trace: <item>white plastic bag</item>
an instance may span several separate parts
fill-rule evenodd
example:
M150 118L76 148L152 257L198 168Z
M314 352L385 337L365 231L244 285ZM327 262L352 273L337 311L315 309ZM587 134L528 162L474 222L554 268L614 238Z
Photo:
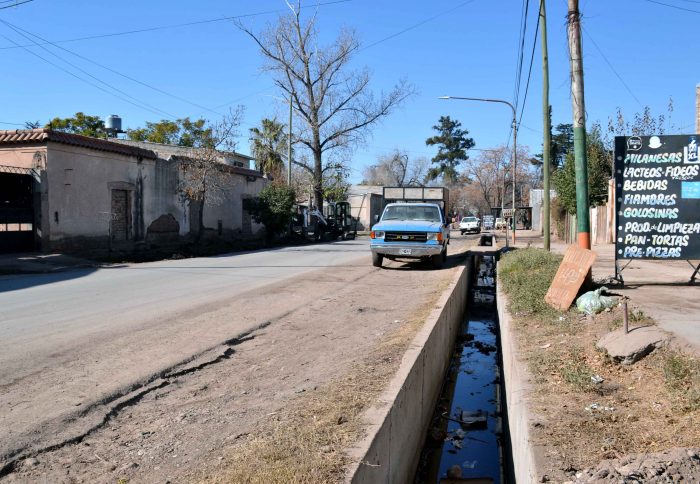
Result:
M580 296L576 301L576 305L578 310L589 315L594 315L606 309L614 307L617 301L613 297L601 295L602 292L607 292L607 288L603 286L595 290L587 292Z

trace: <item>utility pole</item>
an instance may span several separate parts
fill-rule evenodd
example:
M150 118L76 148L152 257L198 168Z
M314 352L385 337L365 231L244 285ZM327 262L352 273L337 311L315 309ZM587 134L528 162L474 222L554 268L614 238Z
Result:
M291 188L292 170L292 116L293 112L292 97L290 93L289 102L289 118L288 141L288 175L287 180L288 184Z
M550 251L550 165L551 129L551 124L549 106L549 81L548 58L546 19L545 0L540 0L541 47L542 51L543 91L543 122L544 129L543 152L543 224L544 231L543 236L543 241L544 249Z
M513 212L512 217L512 241L513 247L515 247L516 241L516 226L517 222L516 201L516 179L517 157L517 120L514 112L513 120L512 124L514 140L512 163L513 164L512 171L512 208Z
M585 111L582 53L580 29L580 16L578 6L578 0L568 0L568 38L571 72L571 92L573 112L576 193L577 205L577 232L578 246L587 249L591 249L590 232L588 184L586 152Z

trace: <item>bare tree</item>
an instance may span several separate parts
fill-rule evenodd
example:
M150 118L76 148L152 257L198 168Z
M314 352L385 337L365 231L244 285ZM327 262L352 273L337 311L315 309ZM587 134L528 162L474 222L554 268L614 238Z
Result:
M183 154L172 158L178 163L179 174L177 190L183 200L197 207L198 222L197 233L197 241L201 238L204 231L204 222L203 217L205 205L214 206L222 203L226 190L232 182L229 160L236 148L236 143L235 139L242 116L242 109L239 108L225 116L218 122L210 123L207 131L208 135L204 141L195 143L194 147L183 148Z
M478 157L467 161L465 175L472 183L478 187L485 206L492 207L498 207L510 205L512 201L508 198L511 192L507 187L512 187L512 182L511 147L501 146L492 149L482 151ZM533 186L537 180L532 165L522 162L517 164L517 181L521 191L524 185ZM518 160L526 160L530 157L528 147L518 146ZM520 197L522 202L525 194L523 192ZM479 202L474 202L475 205L482 206Z
M389 114L414 91L403 80L388 93L375 98L369 89L370 77L368 70L354 71L350 69L349 62L359 47L359 42L354 31L346 29L341 31L333 42L326 46L319 45L315 14L307 21L302 21L300 14L300 1L293 5L288 2L291 13L279 17L277 24L258 35L240 23L236 24L257 43L266 61L265 69L273 73L275 84L285 93L285 97L291 97L295 115L303 122L296 124L295 142L304 145L312 154L308 164L295 159L295 163L307 170L312 176L315 202L318 207L323 205L323 180L325 172L338 170L338 164L332 160L324 160L324 155L334 150L351 149L367 135L370 127Z
M406 152L398 150L393 152L379 157L378 163L366 167L363 171L363 175L364 183L372 185L395 186L422 186L427 178L428 164L427 158L423 157L414 159L410 159Z

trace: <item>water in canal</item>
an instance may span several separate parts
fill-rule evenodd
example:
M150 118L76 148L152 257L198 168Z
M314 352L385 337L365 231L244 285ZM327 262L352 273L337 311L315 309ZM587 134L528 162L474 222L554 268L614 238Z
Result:
M504 435L501 414L498 326L498 319L495 300L495 261L493 257L475 256L474 274L466 317L457 339L436 411L429 427L428 434L416 477L415 483L455 483L459 482L486 483L504 483L502 464L502 439Z

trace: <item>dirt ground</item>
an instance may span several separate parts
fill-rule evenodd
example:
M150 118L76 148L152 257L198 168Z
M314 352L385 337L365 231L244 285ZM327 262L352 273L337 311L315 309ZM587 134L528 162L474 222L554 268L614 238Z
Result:
M605 352L596 348L596 342L605 334L622 325L622 309L618 307L593 317L582 316L573 311L544 321L517 314L517 330L521 338L521 352L526 355L533 380L531 406L535 420L532 430L533 441L538 450L537 458L542 474L539 482L615 483L650 482L700 482L700 428L697 424L700 413L700 379L698 363L694 356L681 353L673 344L655 351L637 363L625 366L612 361ZM653 324L653 319L631 306L630 328Z
M237 481L236 474L254 482L272 482L264 478L249 477L257 472L252 461L241 463L240 455L259 456L263 452L295 453L298 443L286 441L296 422L306 429L330 418L327 445L311 442L311 458L319 465L319 481L342 481L343 455L341 446L362 434L359 415L395 371L405 348L453 275L461 257L452 255L447 268L435 272L426 265L385 261L385 269L372 268L368 255L366 266L317 271L294 280L292 284L274 284L231 301L227 311L260 321L258 329L222 343L221 347L104 406L99 424L47 448L28 453L7 467L2 482L76 482L105 483L148 482ZM451 253L460 252L468 244L465 238L452 243ZM295 468L292 477L314 475ZM277 482L285 481L285 474L278 474ZM293 306L279 302L293 300ZM312 416L303 413L314 408Z

